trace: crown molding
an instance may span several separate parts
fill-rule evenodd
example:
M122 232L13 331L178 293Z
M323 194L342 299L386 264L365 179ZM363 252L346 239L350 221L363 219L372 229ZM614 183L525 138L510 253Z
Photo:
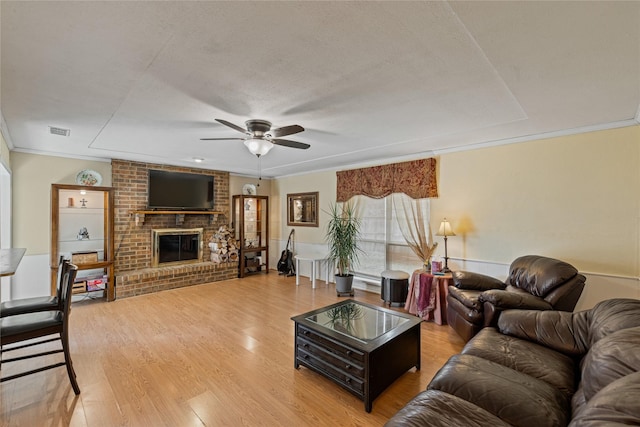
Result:
M0 110L0 131L10 151L14 150L15 146L12 141L10 133L3 115L1 109Z
M519 137L488 141L479 143L460 146L433 150L436 155L458 152L469 151L477 149L485 148L531 141L547 139L586 133L614 129L639 125L638 119L634 119L582 127L549 132L537 134L527 135Z
M22 153L40 155L54 157L68 158L81 160L94 161L100 162L111 163L112 158L107 158L87 156L67 154L63 155L59 153L50 152L39 150L18 148L11 151Z

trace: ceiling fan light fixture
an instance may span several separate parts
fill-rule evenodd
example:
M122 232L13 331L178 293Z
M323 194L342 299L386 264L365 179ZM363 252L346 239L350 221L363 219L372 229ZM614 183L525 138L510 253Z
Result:
M269 141L265 139L259 138L251 138L244 141L245 146L248 148L251 153L257 156L261 156L266 154L273 148L274 144Z

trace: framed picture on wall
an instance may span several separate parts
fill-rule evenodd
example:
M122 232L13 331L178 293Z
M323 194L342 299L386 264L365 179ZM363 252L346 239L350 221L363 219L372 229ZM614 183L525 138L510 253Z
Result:
M301 226L318 227L318 192L311 192L307 193L299 193L287 194L287 226Z

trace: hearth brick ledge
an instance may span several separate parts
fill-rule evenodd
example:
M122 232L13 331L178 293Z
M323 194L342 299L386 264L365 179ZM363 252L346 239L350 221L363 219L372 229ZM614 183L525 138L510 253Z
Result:
M124 298L171 289L217 281L238 278L238 263L222 263L205 262L199 263L152 268L116 273L116 298Z

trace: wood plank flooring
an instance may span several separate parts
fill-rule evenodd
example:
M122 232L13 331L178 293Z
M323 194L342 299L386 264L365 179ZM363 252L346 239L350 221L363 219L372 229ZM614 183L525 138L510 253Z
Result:
M73 303L71 319L71 353L82 393L75 397L63 367L0 384L0 426L352 426L380 426L409 400L423 389L449 356L462 350L462 340L447 326L422 322L422 365L420 371L410 370L374 401L372 413L365 413L363 402L337 385L306 368L294 369L294 325L289 317L339 301L333 284L326 285L321 280L314 291L306 279L296 288L294 277L285 277L272 273L167 291L109 302L84 301ZM354 299L382 306L379 294L356 290ZM36 361L26 361L2 366L3 377Z

